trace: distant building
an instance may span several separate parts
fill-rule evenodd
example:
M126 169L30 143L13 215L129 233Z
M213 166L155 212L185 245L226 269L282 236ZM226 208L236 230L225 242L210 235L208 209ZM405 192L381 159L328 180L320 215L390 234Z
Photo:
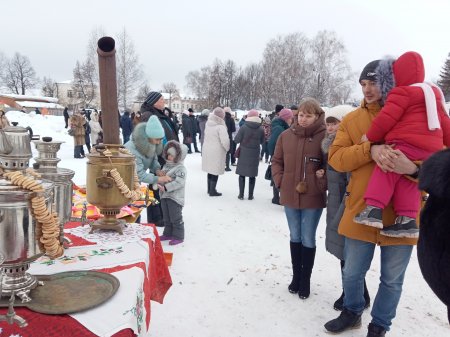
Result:
M61 105L67 106L69 110L74 111L80 110L87 107L101 109L100 94L99 86L95 86L93 95L94 97L90 102L86 102L85 96L82 92L78 92L74 89L73 80L56 83L56 94Z
M11 110L21 110L28 113L35 110L37 107L41 112L42 114L59 115L63 115L64 106L58 103L58 99L53 97L35 96L26 95L6 94L0 94L0 107L6 111Z

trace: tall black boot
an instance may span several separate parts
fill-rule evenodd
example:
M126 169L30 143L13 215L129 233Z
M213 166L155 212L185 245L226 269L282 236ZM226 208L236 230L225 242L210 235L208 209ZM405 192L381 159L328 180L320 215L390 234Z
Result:
M230 167L231 155L229 150L226 154L226 158L225 162L226 166L225 171L231 171Z
M254 194L255 183L256 179L255 177L250 177L249 180L249 191L248 200L253 200L254 198L253 194Z
M208 173L207 176L207 191L208 195L210 194L211 178L211 174Z
M245 182L245 177L240 175L239 178L239 192L238 199L243 200L244 198Z
M291 258L293 273L292 281L288 287L289 292L292 293L298 293L300 284L301 269L302 253L302 243L298 243L290 242L290 248Z
M278 205L280 204L279 191L275 186L274 183L272 186L273 190L273 194L272 203L274 204L278 204Z
M365 309L369 308L371 303L371 301L369 293L367 287L365 279L364 281L364 293L365 305Z
M305 299L309 297L310 293L310 280L314 263L315 258L316 248L311 248L303 246L302 249L302 268L300 277L299 296L301 299Z
M209 195L213 197L216 196L220 196L223 194L218 192L217 193L216 187L218 179L218 176L216 175L211 175L210 186L210 193Z

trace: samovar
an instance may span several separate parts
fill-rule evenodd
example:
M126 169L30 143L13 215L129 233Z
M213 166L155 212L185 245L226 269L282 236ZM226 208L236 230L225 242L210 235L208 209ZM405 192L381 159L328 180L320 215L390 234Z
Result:
M36 227L35 211L31 206L32 201L39 199L40 208L47 212L52 209L53 195L53 182L42 180L34 176L28 167L31 156L30 136L26 129L18 126L10 126L0 130L0 250L6 259L1 267L3 275L1 296L10 296L14 293L21 298L22 302L30 301L29 292L37 286L36 277L27 273L31 262L43 254L45 250L40 240L42 233Z
M40 174L42 178L54 182L54 194L55 208L59 218L60 233L61 233L60 239L61 243L63 242L64 234L63 235L64 224L69 221L72 213L72 204L73 184L72 179L76 173L71 169L56 167L61 159L57 158L57 153L60 149L62 141L55 141L50 137L42 137L41 140L33 140L39 156L34 158L36 163L35 171Z
M110 37L102 37L98 42L98 48L99 78L102 114L103 139L104 143L95 147L88 156L87 170L86 197L88 202L98 207L103 217L91 224L92 230L101 229L111 229L122 233L122 224L126 222L116 218L121 208L140 197L140 190L135 171L135 158L120 144L118 110L115 52L115 41Z

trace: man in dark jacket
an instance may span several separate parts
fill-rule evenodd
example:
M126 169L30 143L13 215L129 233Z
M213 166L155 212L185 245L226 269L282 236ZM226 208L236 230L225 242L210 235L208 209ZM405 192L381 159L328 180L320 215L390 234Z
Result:
M65 127L67 130L68 126L69 116L68 109L66 106L63 112L64 119L65 123Z
M140 122L147 122L151 115L157 116L164 130L165 135L162 142L165 145L168 141L173 140L179 141L176 127L171 119L164 113L165 102L161 93L152 91L147 96L144 102L141 106L140 112L141 112ZM159 189L153 190L154 197L159 201L158 205L150 205L147 209L147 221L160 227L164 226L162 216L162 212L160 204L160 201ZM162 166L166 163L162 156L158 156L158 160ZM149 189L152 189L151 185L149 185Z
M194 110L191 108L188 109L189 115L189 119L191 123L192 138L192 142L194 147L194 151L197 153L201 153L200 152L198 149L196 140L196 136L198 132L198 123L195 115L194 114Z
M228 106L224 108L225 114L225 122L230 142L230 150L227 152L226 157L226 166L225 171L231 171L230 165L231 157L232 146L231 145L233 141L232 136L233 132L235 132L236 128L234 120L231 114L231 110Z
M133 129L129 111L125 111L121 117L120 120L120 126L122 130L123 140L123 144L127 143L129 141L132 130Z
M193 134L192 125L191 121L189 117L189 112L185 109L182 114L182 119L181 117L182 122L182 126L183 142L188 148L188 152L186 153L192 153L192 149L191 145L193 140Z

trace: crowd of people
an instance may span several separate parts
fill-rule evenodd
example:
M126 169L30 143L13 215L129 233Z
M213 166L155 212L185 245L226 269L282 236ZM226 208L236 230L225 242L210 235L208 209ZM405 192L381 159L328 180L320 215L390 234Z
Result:
M337 295L333 307L341 314L324 325L331 334L361 327L361 314L372 305L370 324L367 331L367 337L382 337L389 331L401 296L403 282L412 251L419 238L419 214L422 196L417 184L421 166L427 158L450 144L450 120L439 88L424 82L424 67L421 55L410 51L395 59L375 60L366 65L359 77L363 98L358 107L324 109L316 99L308 97L287 108L278 103L271 114L262 116L258 110L251 109L239 120L230 107L217 107L203 110L196 116L192 107L177 115L165 106L164 98L160 92L150 91L138 112L118 114L124 146L136 157L136 171L140 182L148 185L158 202L147 207L147 221L164 228L161 240L177 245L185 241L183 213L187 172L184 161L188 154L200 152L202 169L207 175L207 195L211 197L223 196L218 190L219 176L235 169L238 200L253 200L260 163L265 161L270 167L270 183L273 189L272 203L283 207L289 230L289 247L293 274L286 290L304 300L309 298L316 253L316 230L323 212L326 207L326 249L340 261L343 291ZM74 158L83 158L90 147L102 142L103 131L100 112L76 111L70 116L66 107L63 114L65 125L74 139ZM377 246L381 249L380 283L372 301L365 280ZM5 114L1 111L0 128L9 126Z

